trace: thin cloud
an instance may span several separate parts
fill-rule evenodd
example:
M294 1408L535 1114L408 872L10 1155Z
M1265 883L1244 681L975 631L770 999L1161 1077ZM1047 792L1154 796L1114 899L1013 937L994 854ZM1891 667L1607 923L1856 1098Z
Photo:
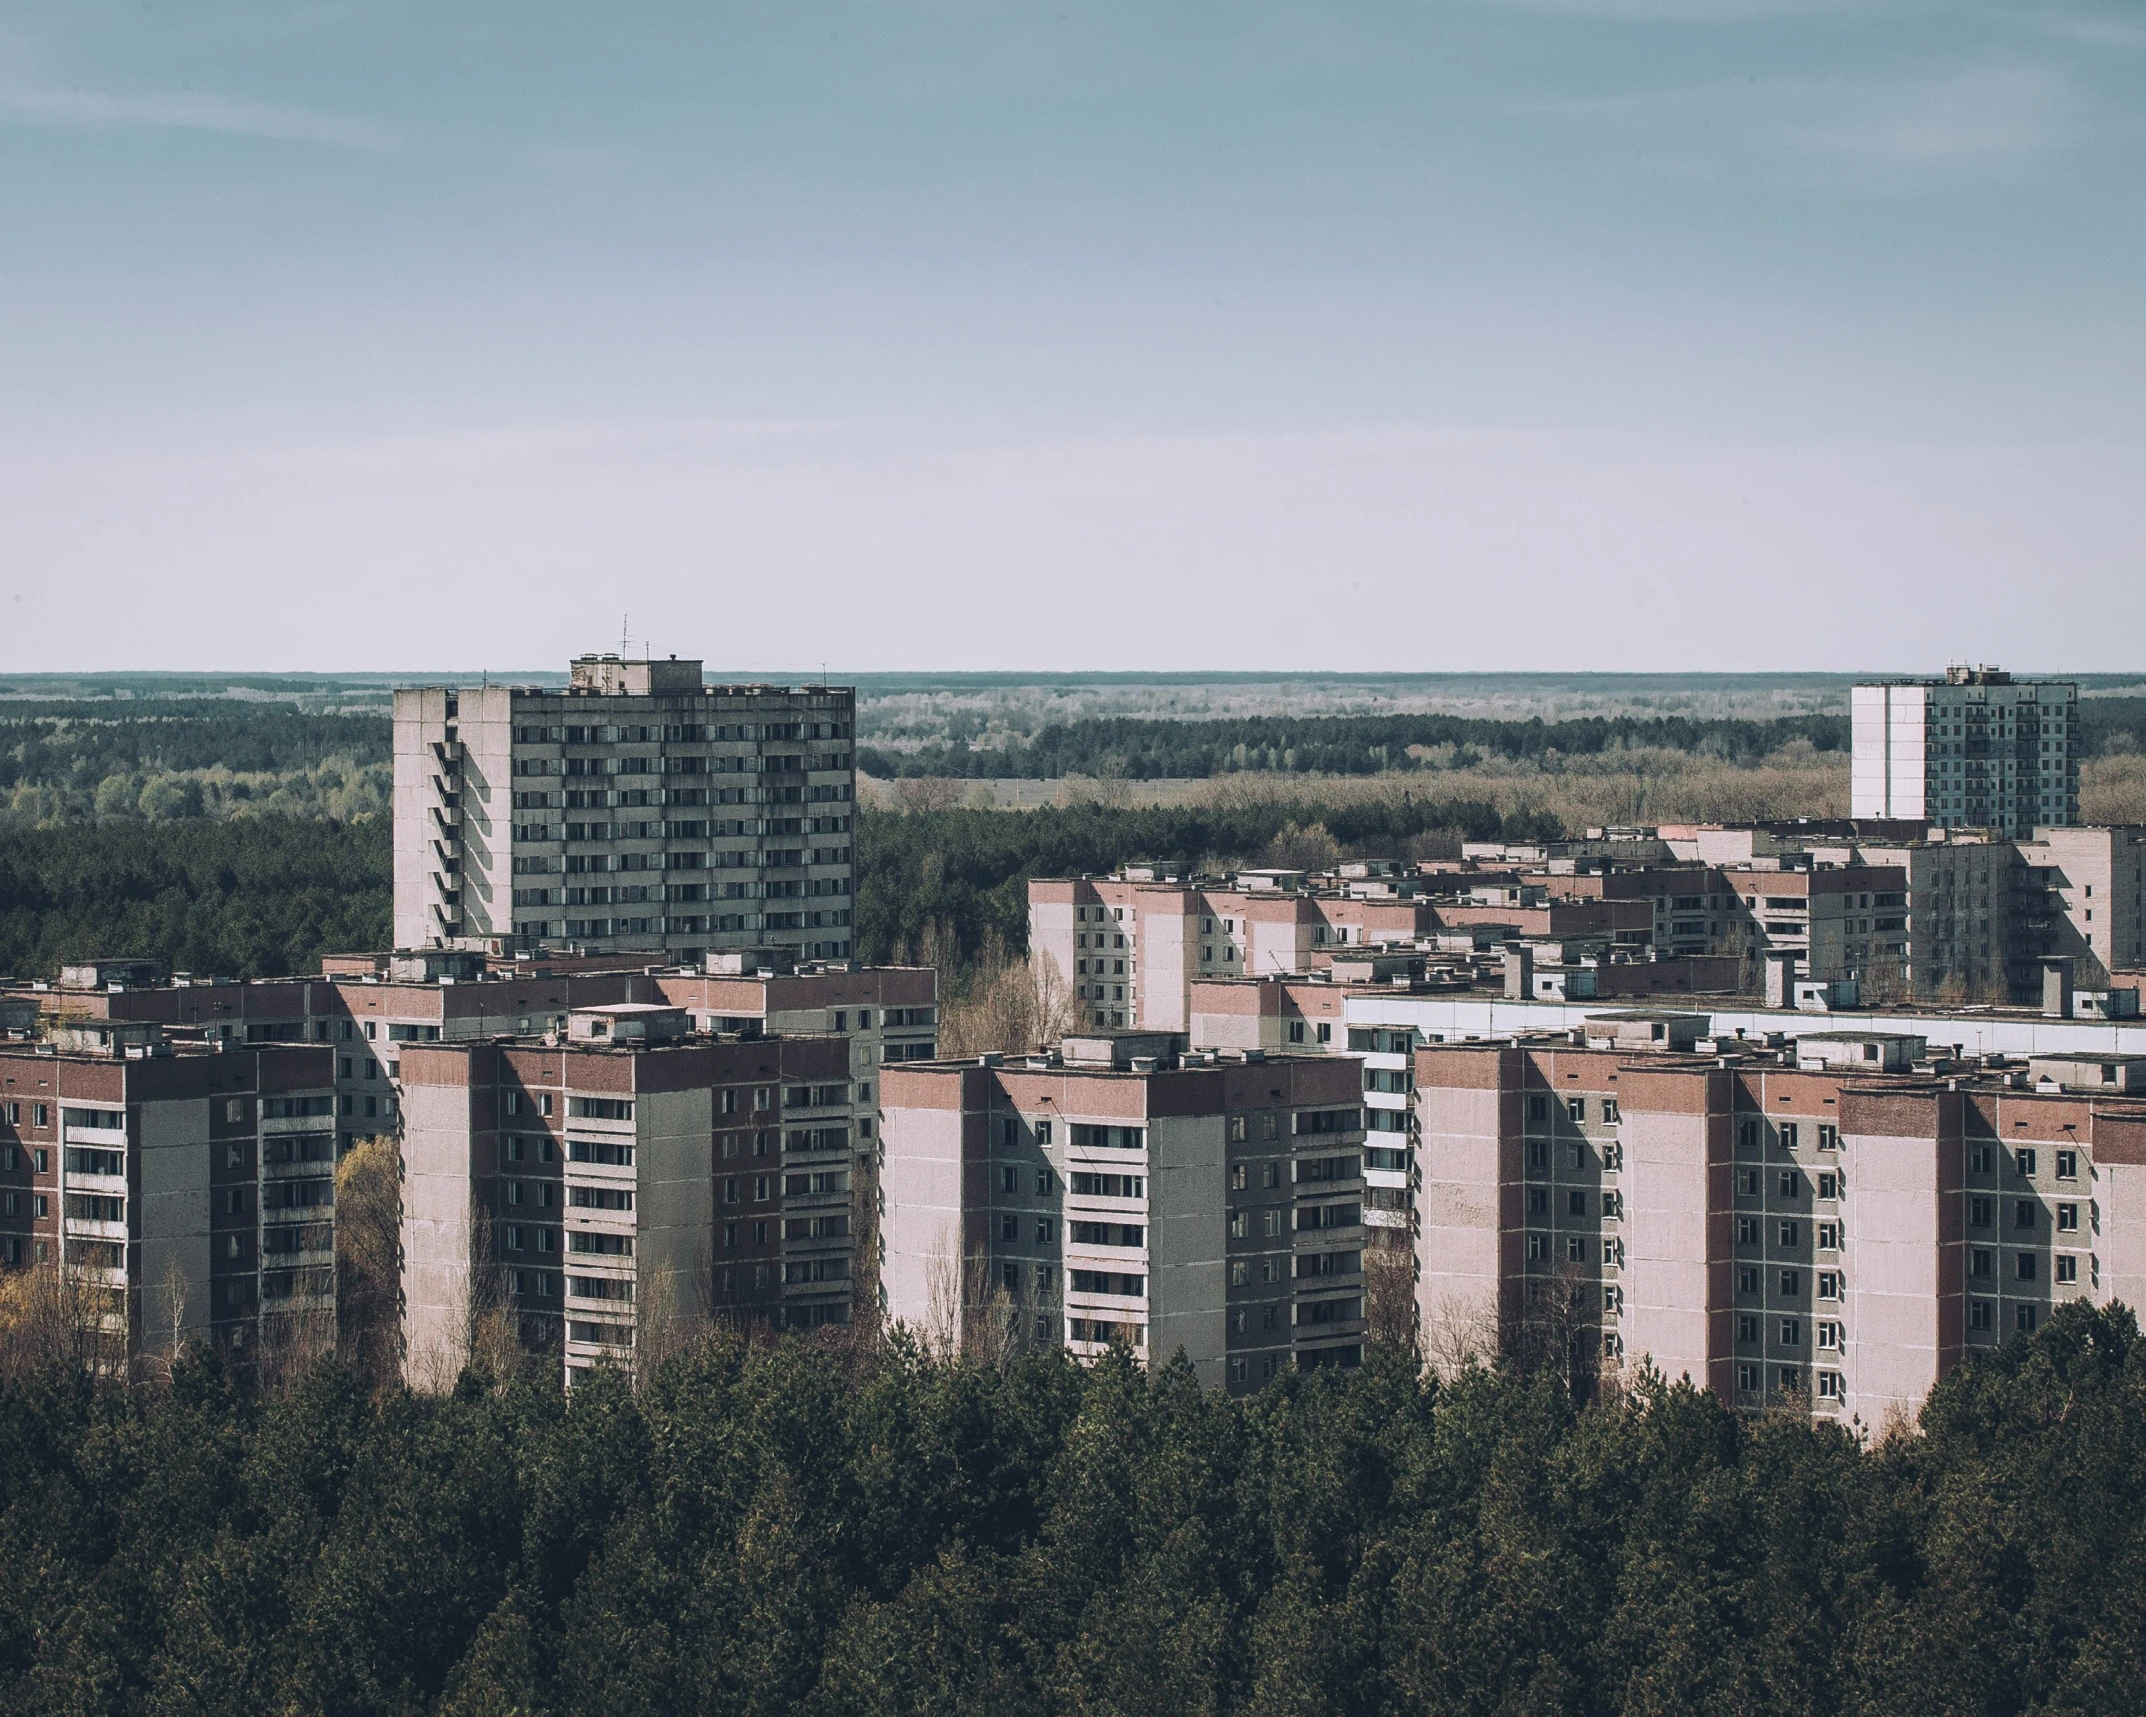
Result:
M1629 132L1666 155L1684 156L1697 141L1711 158L1733 149L1802 160L1821 157L1894 165L2000 162L2047 154L2085 140L2097 130L2083 98L2066 77L2043 66L1988 66L1883 80L1755 79L1521 105L1516 113Z
M1928 10L1927 0L1904 0L1888 5L1885 0L1477 0L1480 3L1575 19L1617 23L1661 23L1707 25L1738 25L1778 19L1852 13L1865 18L1875 13Z
M2007 8L1995 14L2010 23L2046 37L2093 48L2146 49L2146 23L2109 14Z
M0 87L0 118L24 124L85 129L187 130L367 150L386 150L396 146L393 134L366 122L290 107L259 104L191 94L124 95L84 88Z

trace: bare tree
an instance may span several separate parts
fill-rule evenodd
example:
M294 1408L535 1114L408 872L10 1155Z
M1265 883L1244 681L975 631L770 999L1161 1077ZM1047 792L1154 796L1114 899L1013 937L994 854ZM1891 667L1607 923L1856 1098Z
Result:
M942 1360L949 1360L961 1353L967 1296L964 1290L962 1261L952 1229L942 1230L943 1248L935 1250L927 1260L925 1326L917 1333L927 1350Z
M1369 1345L1407 1354L1420 1363L1423 1356L1422 1333L1419 1329L1416 1301L1416 1259L1412 1246L1368 1246L1363 1256L1365 1283L1365 1332Z
M124 1373L126 1335L108 1327L109 1290L85 1281L78 1271L50 1262L0 1275L0 1379L19 1379L44 1369L59 1368L113 1379Z
M183 1349L186 1317L190 1295L188 1278L177 1252L167 1254L159 1289L168 1321L169 1345L166 1360L167 1377L175 1370Z
M393 1386L401 1371L401 1172L399 1152L392 1137L375 1137L357 1141L337 1165L335 1196L336 1343L339 1356L374 1390Z
M964 784L951 779L936 777L902 777L894 785L895 802L902 814L946 812L960 803Z
M1078 1007L1056 961L1044 954L1028 960L1010 951L995 934L988 936L977 964L963 974L941 966L940 1052L949 1058L961 1058L992 1050L1019 1054L1056 1040L1078 1024Z
M694 1316L679 1291L678 1271L661 1268L637 1284L634 1373L637 1385L644 1387L666 1361L690 1348L703 1333L702 1320Z
M1501 1353L1501 1321L1495 1302L1472 1301L1449 1295L1432 1307L1422 1331L1427 1365L1441 1380L1450 1381L1475 1367L1492 1365Z

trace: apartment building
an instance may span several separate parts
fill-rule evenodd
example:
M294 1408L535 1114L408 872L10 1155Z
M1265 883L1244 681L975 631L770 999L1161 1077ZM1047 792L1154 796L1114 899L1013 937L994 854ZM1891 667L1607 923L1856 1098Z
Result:
M860 1114L845 1037L717 1037L693 1032L686 1009L647 1002L573 1010L564 1032L544 1037L413 1044L402 1055L405 1333L409 1377L421 1384L450 1381L468 1356L474 1320L493 1307L512 1317L525 1346L559 1361L568 1382L604 1360L629 1364L651 1323L708 1317L796 1330L852 1320L860 1234L868 1230L874 1153L869 1114Z
M1924 1038L1876 1029L1812 1032L1774 1049L1708 1037L1707 1016L1634 1013L1594 1018L1567 1036L1424 1045L1415 1055L1423 1166L1420 1311L1434 1353L1548 1330L1582 1369L1652 1363L1747 1408L1790 1406L1874 1430L1914 1415L1937 1378L1966 1353L2029 1329L2069 1298L2136 1300L2146 1280L2146 1057L2052 1055L1999 1071L1930 1055Z
M2075 746L2076 683L2019 681L1996 667L1950 668L1943 679L1860 684L1853 689L1852 813L1856 818L1916 818L1941 827L1987 827L2017 839L2040 827L2067 827L2079 821L2078 768Z
M63 1268L85 1292L116 1352L169 1346L175 1318L183 1339L210 1339L242 1359L263 1345L332 1344L334 1336L334 1151L330 1051L313 1047L246 1048L173 1043L152 1023L82 1021L0 1047L0 1266Z
M799 959L847 957L853 940L854 692L848 688L705 684L699 660L575 659L565 690L520 686L403 689L395 694L395 932L397 947L569 944L595 952L645 952L667 963L696 960L709 950L777 946Z
M2032 839L2016 843L2022 909L2044 933L2035 944L2035 953L2072 959L2077 981L2092 988L2105 985L2114 971L2146 967L2146 827L2037 828ZM2020 989L2032 974L2022 969ZM2032 963L2031 956L2019 961L2023 969Z
M703 968L653 968L631 955L533 960L491 957L469 950L434 949L400 953L328 956L322 977L239 981L182 974L168 980L144 962L87 962L63 969L59 982L6 992L49 1019L152 1023L172 1032L222 1044L317 1043L332 1049L339 1153L360 1137L396 1131L400 1056L409 1044L563 1032L573 1010L629 1002L658 1003L686 1009L697 1030L738 1035L832 1034L849 1039L858 1104L869 1116L881 1060L928 1059L936 1050L936 973L930 968L878 968L843 961L799 963L778 952L752 950L710 956Z
M1304 971L1324 950L1414 939L1436 925L1429 906L1381 879L1348 879L1332 887L1313 888L1301 872L1239 872L1234 883L1173 877L1157 867L1131 866L1112 878L1036 880L1030 884L1030 958L1052 963L1088 1024L1097 1029L1186 1030L1187 985L1199 977Z
M1245 1393L1289 1366L1358 1364L1365 1331L1365 1138L1359 1067L1349 1058L1188 1052L1177 1033L1102 1032L1069 1037L1055 1050L1024 1058L909 1064L885 1072L881 1282L889 1315L945 1345L972 1339L981 1322L995 1319L1021 1337L1093 1358L1120 1342L1154 1364L1183 1352L1203 1382Z

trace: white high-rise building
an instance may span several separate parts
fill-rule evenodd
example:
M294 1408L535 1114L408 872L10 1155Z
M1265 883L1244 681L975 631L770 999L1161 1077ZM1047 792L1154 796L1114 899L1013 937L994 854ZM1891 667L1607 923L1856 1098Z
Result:
M692 961L711 949L775 948L807 960L848 958L853 944L854 690L829 686L704 685L700 660L632 660L610 655L576 658L567 689L516 686L412 688L396 692L394 936L399 949L494 942L572 945L597 953L645 951L667 961Z
M2039 827L2068 827L2078 822L2078 782L2074 733L2078 686L2070 682L2020 682L1992 666L1950 668L1944 679L1862 684L1853 689L1852 815L1858 818L1914 819L1945 827L1980 827L2023 838Z

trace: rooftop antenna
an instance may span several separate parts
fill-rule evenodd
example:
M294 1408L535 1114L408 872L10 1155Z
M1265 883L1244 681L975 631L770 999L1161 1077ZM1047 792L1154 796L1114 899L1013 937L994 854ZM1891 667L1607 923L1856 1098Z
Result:
M630 646L628 640L628 624L630 620L630 615L622 612L621 643L621 650L620 654L622 661L630 652Z

